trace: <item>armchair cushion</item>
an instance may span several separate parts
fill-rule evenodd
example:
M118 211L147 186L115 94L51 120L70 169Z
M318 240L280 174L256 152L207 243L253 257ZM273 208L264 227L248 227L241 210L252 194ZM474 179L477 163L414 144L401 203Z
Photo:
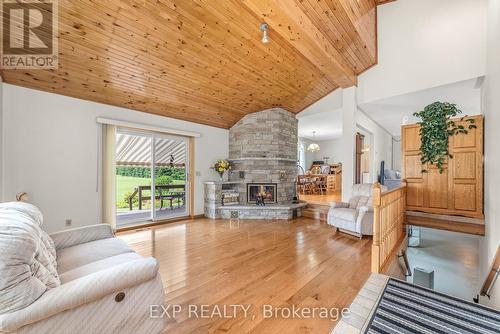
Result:
M349 203L333 201L333 202L330 203L330 207L333 208L347 208L349 207Z
M121 254L128 253L134 251L123 240L116 238L109 238L105 239L97 240L62 249L57 252L58 262L58 270L60 274L93 262Z
M348 206L351 209L356 209L358 205L359 200L359 196L354 196L352 197L351 197L349 201Z
M79 278L48 291L41 297L29 306L15 312L0 315L0 331L13 331L18 329L23 326L42 320L59 313L102 298L110 294L155 278L157 274L158 268L156 260L152 258L142 258L137 260L125 263Z
M129 252L113 256L89 263L64 272L60 274L60 279L62 284L64 284L71 281L98 271L105 270L114 266L117 265L140 259L142 258L140 255L134 252Z
M113 231L111 226L107 224L94 224L96 225L91 225L53 233L50 235L55 245L56 250L66 248L80 244L102 239L111 238L114 236Z
M356 210L359 210L364 207L371 207L372 205L372 197L364 196L359 196L358 199L359 199L356 207Z
M333 217L337 219L340 219L348 221L356 221L358 213L357 210L348 208L338 208L333 211Z
M0 313L12 312L23 308L37 300L47 289L58 287L60 282L56 266L55 251L54 245L48 236L40 227L43 221L43 217L38 209L30 204L21 202L1 203L0 206Z

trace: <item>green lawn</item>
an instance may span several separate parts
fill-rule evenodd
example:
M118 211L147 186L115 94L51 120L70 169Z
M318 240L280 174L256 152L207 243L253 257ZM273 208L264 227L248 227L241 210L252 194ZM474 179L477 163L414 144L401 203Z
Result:
M117 201L123 201L123 196L128 192L133 192L136 186L145 185L150 185L150 178L145 178L133 177L117 175L116 178L116 197Z

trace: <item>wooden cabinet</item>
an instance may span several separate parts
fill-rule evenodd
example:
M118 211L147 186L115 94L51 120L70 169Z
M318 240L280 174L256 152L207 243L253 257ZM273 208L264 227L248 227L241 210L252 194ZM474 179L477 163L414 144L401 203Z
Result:
M484 218L483 209L483 116L478 116L467 117L475 119L477 128L469 130L468 134L459 134L450 138L449 143L450 154L454 157L448 159L444 166L444 171L440 173L436 166L430 164L422 165L420 159L420 128L417 124L402 126L402 161L403 177L407 182L407 209L411 210L450 215L458 215L477 218Z
M327 187L329 191L334 191L335 189L335 175L328 175L327 178Z
M341 175L342 174L329 174L327 177L327 185L328 191L341 191L342 182Z

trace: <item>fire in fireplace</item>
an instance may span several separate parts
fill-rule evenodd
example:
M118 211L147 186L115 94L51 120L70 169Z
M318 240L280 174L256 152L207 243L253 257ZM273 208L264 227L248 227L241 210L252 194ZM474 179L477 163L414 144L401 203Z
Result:
M277 203L277 183L247 183L247 202L252 204L256 204L257 196L260 194L264 199L264 203L269 204Z

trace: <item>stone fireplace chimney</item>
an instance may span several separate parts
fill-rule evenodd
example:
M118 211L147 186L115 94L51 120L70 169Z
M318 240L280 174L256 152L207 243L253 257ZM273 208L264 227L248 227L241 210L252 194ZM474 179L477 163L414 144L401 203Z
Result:
M291 203L294 195L294 183L297 171L298 122L294 114L280 108L275 108L249 114L244 117L229 130L229 159L233 166L230 175L230 181L242 181L238 188L241 204L247 204L247 184L258 184L267 185L276 184L277 200L279 204Z

